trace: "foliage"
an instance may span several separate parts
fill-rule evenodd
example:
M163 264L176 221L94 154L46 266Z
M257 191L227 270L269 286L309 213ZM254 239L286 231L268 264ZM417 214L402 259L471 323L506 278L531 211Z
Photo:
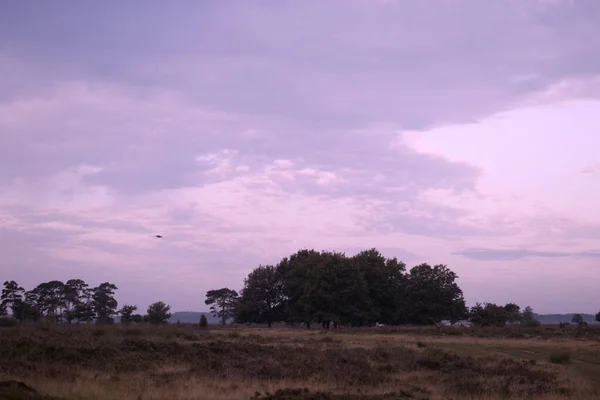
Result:
M199 323L199 327L204 328L208 327L208 322L206 317L203 313L200 317Z
M595 320L598 322L600 322L600 312L598 312L595 316Z
M171 316L170 310L170 306L161 301L156 302L149 305L147 310L148 322L154 325L165 324Z
M113 324L113 317L116 313L118 303L114 297L114 293L117 288L115 285L108 282L104 282L94 289L92 298L93 300L93 309L96 314L96 323L101 324Z
M309 328L311 322L322 323L326 328L331 323L357 326L364 325L368 320L371 307L367 283L357 264L340 253L326 252L317 252L313 250L302 250L288 258L284 258L277 267L283 277L284 283L284 292L287 298L287 319L296 322L304 322Z
M542 325L540 321L533 319L529 320L523 320L520 325L526 328L540 328Z
M112 322L112 317L116 312L117 303L114 297L114 291L118 288L110 283L106 282L95 288L91 289L87 283L80 279L70 279L66 283L56 280L41 283L31 290L27 292L14 281L5 281L0 304L10 309L14 318L21 322L29 321L33 322L44 321L52 323L90 322L95 319L101 323Z
M427 264L421 264L411 269L408 275L407 290L409 308L406 313L407 320L412 323L419 324L432 324L445 319L452 320L459 320L464 318L468 314L462 291L455 282L458 276L444 265L437 265L432 267Z
M281 320L283 316L285 304L285 298L283 290L284 284L282 277L278 270L273 266L268 265L266 266L260 266L251 272L244 281L244 284L236 311L236 322L241 323L251 322L256 323L267 323L270 328L273 322Z
M504 308L507 322L512 323L521 322L523 318L523 316L518 305L513 303L509 303L504 306Z
M302 323L309 329L312 323L321 323L327 330L332 322L335 328L340 325L351 326L371 326L377 323L390 324L433 324L444 319L458 320L464 318L467 313L462 291L456 283L457 275L444 265L431 266L424 264L416 266L407 273L405 264L395 258L387 259L373 248L361 252L352 257L348 257L341 253L303 249L283 259L275 266L260 266L251 272L245 280L236 311L236 322L265 323L270 326L273 322Z
M132 315L132 322L139 324L144 322L144 319L142 315L140 314L136 314Z
M236 315L236 309L239 297L237 291L227 288L223 288L215 290L209 290L206 294L205 304L210 306L213 316L221 318L221 323L224 327L226 325L226 321Z
M65 285L62 281L54 280L53 281L45 282L38 285L33 291L37 298L37 304L39 313L45 316L48 321L58 322L62 322L63 316L63 311L66 305L65 295L64 297L65 289Z
M522 321L525 322L530 321L534 321L535 319L534 313L532 308L530 306L526 306L522 314Z
M348 258L344 253L303 249L281 260L275 265L259 265L244 280L244 286L239 295L235 290L224 288L207 291L205 304L209 305L213 315L220 318L223 325L233 317L237 323L263 323L270 327L275 323L284 322L288 324L302 323L309 329L313 323L320 323L325 328L351 327L412 324L417 325L432 325L444 320L457 321L468 317L475 325L496 326L519 322L524 326L534 328L539 325L530 306L521 311L517 304L509 303L503 306L490 303L478 304L467 311L462 291L457 283L458 276L445 265L420 264L407 271L406 265L395 258L386 258L374 247ZM93 289L81 279L70 279L65 283L56 280L42 283L27 293L15 281L5 282L0 303L0 310L10 309L14 317L20 321L80 322L113 323L113 315L120 314L122 323L161 323L167 320L170 309L150 310L148 315L133 314L138 308L126 304L117 312L118 304L114 296L117 286L106 281Z
M374 248L360 252L352 257L352 261L359 269L363 275L367 285L370 299L370 306L368 322L371 324L377 322L384 324L391 324L402 322L403 318L403 312L407 311L406 296L407 277L405 276L406 268L405 264L399 261L395 258L387 259L378 251Z
M476 303L470 310L469 314L470 320L472 323L483 326L504 326L508 322L514 322L522 319L522 318L519 312L519 307L511 303L504 306L500 306L492 303L486 303L482 306L480 303Z
M124 304L122 308L118 311L118 314L120 314L120 320L122 324L128 325L134 322L133 313L137 310L137 306L136 305L132 305Z
M65 307L64 316L67 322L72 324L72 321L76 321L77 323L84 322L91 319L95 316L92 299L93 295L93 291L89 287L87 283L80 279L69 279L64 286L64 291Z
M572 322L576 324L580 324L584 322L583 316L580 314L574 314L572 318Z
M19 306L23 299L25 290L14 281L5 281L4 286L0 298L0 315L4 315L10 307L12 317L17 318L17 313L14 311L19 311Z

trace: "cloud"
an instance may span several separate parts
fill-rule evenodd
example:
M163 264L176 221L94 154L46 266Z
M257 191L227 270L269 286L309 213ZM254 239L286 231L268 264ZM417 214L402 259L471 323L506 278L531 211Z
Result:
M539 125L485 154L483 137L493 128L492 114L511 122L498 130L497 144L517 126L514 108L529 110L597 98L600 91L600 66L594 39L600 34L596 16L600 6L594 1L483 2L462 0L431 5L418 1L339 0L254 4L238 1L224 3L150 2L142 9L123 2L27 6L13 1L0 16L0 136L0 250L8 255L6 273L32 286L40 276L79 274L93 281L119 280L126 301L147 302L160 295L176 309L200 309L204 292L218 285L240 286L244 275L260 263L272 263L302 247L353 252L374 246L409 262L445 262L455 254L462 277L476 272L474 264L460 264L466 259L500 258L506 260L573 256L594 246L598 224L575 213L590 207L540 206L547 198L560 199L547 185L542 200L523 188L538 185L522 165L531 153L515 158L523 148L543 150L540 137L529 148L527 140L548 128ZM436 136L434 130L454 126L441 151L425 151L413 137ZM556 171L561 162L543 159L538 170L553 168L551 184L572 181ZM545 243L555 251L489 250L523 248L523 243ZM453 148L476 149L479 156L451 152ZM545 148L565 150L561 141L553 140ZM540 122L563 112L544 111ZM469 137L460 134L471 126L480 129ZM591 161L587 158L571 168L576 172ZM151 238L159 232L165 240Z
M312 131L323 126L345 128L377 122L395 124L400 121L404 129L423 129L439 123L473 121L485 115L510 106L521 96L545 90L564 80L596 76L600 65L595 54L596 14L598 5L591 1L575 3L563 2L550 6L543 2L482 4L472 0L464 0L430 6L418 1L380 4L364 0L320 2L284 2L277 6L236 2L220 6L175 2L168 7L154 3L142 12L135 6L110 2L92 6L40 7L33 11L23 5L13 4L1 22L3 37L11 38L9 49L14 56L39 63L39 69L49 66L49 48L52 55L50 75L59 81L65 74L77 80L109 81L144 92L170 87L187 95L199 104L209 104L221 110L285 119Z
M580 172L584 174L590 174L599 173L600 171L600 163L592 165L590 165L583 168L582 168Z
M522 249L501 249L479 248L473 248L453 253L455 254L464 256L476 260L486 261L499 260L507 260L505 261L517 260L527 258L559 258L576 257L583 258L600 259L600 250L585 251L579 252L569 252L545 251Z

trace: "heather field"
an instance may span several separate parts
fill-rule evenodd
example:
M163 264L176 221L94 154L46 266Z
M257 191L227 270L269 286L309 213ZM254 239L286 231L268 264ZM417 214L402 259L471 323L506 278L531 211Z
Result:
M600 327L583 328L546 326L534 329L518 327L490 328L449 328L445 327L336 329L328 331L318 329L306 330L277 326L272 328L254 327L201 328L191 325L146 326L35 325L0 329L0 399L78 399L93 400L124 399L173 400L212 399L217 400L282 399L507 399L600 399Z

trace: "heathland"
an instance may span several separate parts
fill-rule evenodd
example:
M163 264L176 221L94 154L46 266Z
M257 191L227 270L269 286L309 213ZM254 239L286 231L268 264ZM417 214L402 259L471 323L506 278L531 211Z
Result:
M114 325L110 326L35 324L0 329L0 399L123 399L212 399L363 399L591 399L600 398L600 328L592 326L546 326L531 328L519 326L493 327L402 327L317 329L309 330L275 325L271 327L201 327L197 325Z

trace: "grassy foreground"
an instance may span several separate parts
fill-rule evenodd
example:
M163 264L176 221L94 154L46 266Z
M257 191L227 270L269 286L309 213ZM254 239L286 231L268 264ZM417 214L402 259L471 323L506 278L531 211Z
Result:
M355 400L396 399L600 399L600 330L591 327L586 330L548 328L527 331L520 328L484 329L440 328L354 329L329 331L276 328L212 328L204 330L194 326L171 326L160 327L34 326L0 329L0 399L135 399L224 399L338 399Z

